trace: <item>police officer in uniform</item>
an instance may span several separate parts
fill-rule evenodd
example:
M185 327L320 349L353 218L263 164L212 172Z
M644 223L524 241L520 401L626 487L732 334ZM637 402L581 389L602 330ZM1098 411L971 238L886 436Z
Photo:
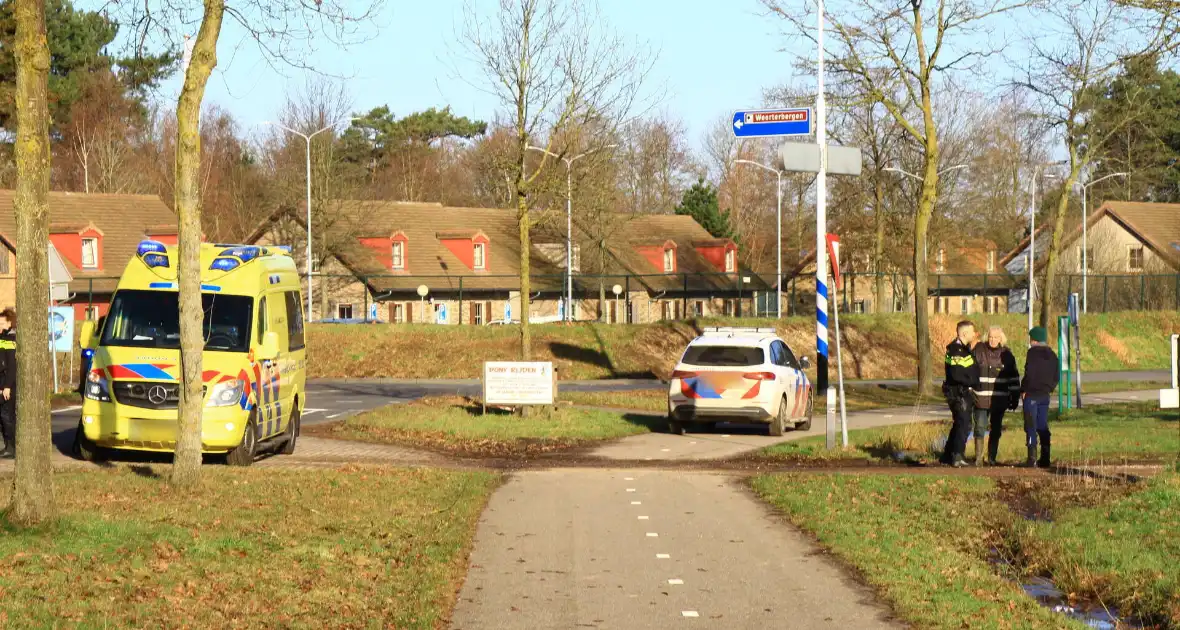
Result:
M971 344L975 336L974 325L969 321L960 321L956 328L957 336L946 348L943 391L951 411L953 422L941 460L944 464L959 467L966 466L964 455L967 439L971 430L974 407L973 393L979 386L980 379L979 368L972 351Z
M4 449L0 456L5 459L15 459L16 431L16 316L15 309L7 308L0 312L0 373L0 429L4 442Z

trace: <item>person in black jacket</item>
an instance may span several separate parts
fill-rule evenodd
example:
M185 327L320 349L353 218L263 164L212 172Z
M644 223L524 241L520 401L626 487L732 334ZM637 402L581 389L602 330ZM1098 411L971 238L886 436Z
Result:
M975 394L974 432L975 438L975 464L980 467L984 462L983 453L984 437L987 433L987 463L994 466L996 462L1004 417L1006 410L1015 410L1019 402L1020 376L1016 366L1016 360L1007 346L1007 337L1000 326L990 326L986 342L977 343L972 352L979 367L980 382Z
M956 327L957 337L946 347L945 366L945 375L943 391L952 413L953 422L940 462L957 467L967 466L963 458L966 447L967 437L971 430L972 416L974 410L973 393L979 386L979 370L970 346L975 337L974 325L968 321L960 321Z
M0 457L7 459L15 459L16 428L16 314L14 309L7 308L0 312L0 432L4 440L4 449Z
M1059 379L1059 359L1055 352L1047 346L1047 331L1042 327L1036 327L1030 330L1030 348L1026 357L1025 372L1021 387L1023 402L1024 427L1026 434L1027 457L1026 466L1031 467L1035 465L1045 468L1050 466L1051 435L1048 424L1048 413L1051 393L1056 389ZM1040 438L1040 459L1036 460L1038 437Z

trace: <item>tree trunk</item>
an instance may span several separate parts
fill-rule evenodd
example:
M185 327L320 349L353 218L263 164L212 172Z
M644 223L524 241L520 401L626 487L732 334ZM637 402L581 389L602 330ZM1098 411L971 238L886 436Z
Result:
M530 284L530 261L529 252L531 248L530 239L530 221L529 210L526 196L523 191L518 188L518 223L520 243L520 329L521 361L531 361L531 343L529 318Z
M918 382L920 390L925 391L931 387L932 370L930 346L930 327L927 307L928 289L928 265L925 244L937 196L938 176L938 153L937 142L932 135L929 135L924 154L925 169L921 195L915 220L914 243L914 267L915 285L914 292L916 347L918 363ZM928 124L927 133L932 134L933 124Z
M1039 325L1047 329L1055 314L1053 299L1057 264L1060 257L1060 249L1065 228L1065 219L1068 212L1070 197L1065 191L1070 191L1077 180L1079 167L1073 166L1064 184L1063 193L1060 197L1055 213L1050 245L1046 261L1043 286L1041 293L1041 309L1039 319ZM1071 164L1077 164L1076 152L1071 149Z
M34 0L14 0L13 9L16 25L15 57L17 64L16 92L17 124L14 152L17 174L14 204L17 226L17 270L21 277L16 289L16 300L20 324L17 328L17 410L17 440L14 488L9 519L17 525L35 525L53 518L55 511L51 461L52 435L50 420L50 396L52 367L47 343L49 286L48 271L50 160L48 94L47 82L50 62L45 23L45 3Z
M884 203L884 183L880 177L882 173L878 173L877 181L874 190L874 229L873 268L875 273L874 288L874 302L876 306L874 312L880 313L886 312L883 307L883 302L885 298L885 287L883 263L884 253L885 223L883 215Z
M193 486L199 479L202 451L201 431L203 406L202 369L203 337L202 333L203 311L200 281L201 210L200 205L200 112L207 80L216 64L216 48L224 11L224 0L205 0L203 20L194 46L177 107L177 141L175 187L175 204L179 219L178 230L179 257L178 262L180 346L182 374L178 421L178 433L171 482L178 486Z

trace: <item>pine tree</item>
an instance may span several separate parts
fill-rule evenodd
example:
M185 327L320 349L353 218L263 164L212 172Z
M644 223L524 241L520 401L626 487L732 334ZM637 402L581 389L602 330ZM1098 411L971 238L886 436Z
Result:
M691 216L715 238L734 238L734 232L729 220L729 212L720 210L716 188L701 179L685 192L681 202L675 209L675 214Z

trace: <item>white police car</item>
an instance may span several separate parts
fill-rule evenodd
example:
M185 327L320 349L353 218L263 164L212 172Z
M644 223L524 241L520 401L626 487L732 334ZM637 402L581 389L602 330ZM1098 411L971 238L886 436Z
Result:
M668 403L669 423L672 434L683 434L688 426L713 425L719 422L768 423L770 436L780 436L789 428L807 430L811 427L814 387L803 371L811 365L807 357L798 358L772 328L706 328L703 335L691 341L670 379Z

